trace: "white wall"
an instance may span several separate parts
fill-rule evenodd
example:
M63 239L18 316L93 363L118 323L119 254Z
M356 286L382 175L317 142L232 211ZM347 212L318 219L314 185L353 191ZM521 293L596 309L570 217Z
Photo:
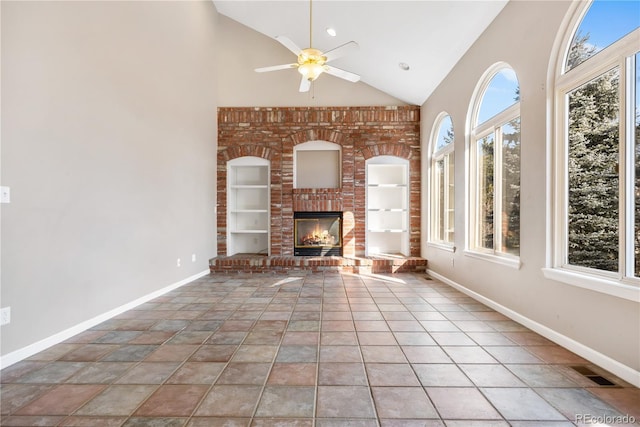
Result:
M399 105L403 103L362 83L352 84L326 75L317 82L314 98L297 92L299 79L294 70L265 74L253 73L252 68L291 61L291 53L277 43L217 14L211 2L1 2L2 69L1 181L12 190L12 203L0 205L2 258L0 307L12 306L12 324L2 326L1 352L4 356L143 296L207 270L207 260L215 254L215 204L216 106ZM554 39L569 3L563 2L538 2L512 1L422 107L423 176L427 177L427 139L437 114L444 109L452 115L456 136L456 247L464 248L465 124L468 105L477 80L492 63L506 60L518 74L522 91L522 252L522 268L515 270L430 247L426 243L426 214L423 219L423 251L433 271L551 330L636 371L640 369L640 321L637 303L543 279L541 269L545 264L545 216L547 71ZM197 263L189 261L195 252Z
M639 382L640 358L640 312L639 303L545 279L543 275L547 246L546 237L546 182L549 172L546 162L548 96L547 79L550 61L555 61L554 42L569 7L569 2L551 1L511 1L422 107L422 131L423 177L428 177L428 139L437 115L446 110L452 117L455 136L455 203L456 215L455 254L427 245L427 214L423 218L422 252L433 271L531 321L549 336L570 344L578 351L617 373ZM465 208L467 177L465 170L465 125L469 106L474 88L485 71L493 64L500 61L508 62L516 72L521 86L522 154L521 215L521 269L516 269L469 257L462 252L465 246ZM428 192L427 180L423 179L423 194ZM423 201L423 212L428 212L427 197Z
M153 292L208 270L208 258L215 256L216 88L216 37L217 13L211 2L1 2L2 71L2 185L11 187L11 204L2 204L2 260L1 307L11 306L12 322L2 327L1 347L3 357Z
M298 91L301 77L297 70L291 69L258 74L253 69L267 66L291 63L296 61L296 57L278 42L220 14L219 18L220 40L218 80L218 105L225 107L271 107L326 106L364 106L405 105L405 103L361 82L355 83L348 82L330 75L322 75L314 82L311 90L305 94Z

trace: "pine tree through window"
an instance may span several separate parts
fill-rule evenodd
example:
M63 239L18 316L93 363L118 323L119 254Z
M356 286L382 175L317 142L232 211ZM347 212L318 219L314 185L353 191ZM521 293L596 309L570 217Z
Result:
M558 150L557 192L560 202L557 207L560 220L556 244L559 255L555 260L556 267L578 271L638 285L640 273L640 153L638 147L640 116L638 109L639 99L638 42L640 38L640 2L596 1L591 3L576 29L564 57L564 63L556 83L557 96Z
M433 153L432 158L432 188L431 209L432 215L430 240L435 243L452 246L454 242L454 222L455 218L454 205L455 186L454 181L454 135L452 118L444 112L436 122L432 136Z
M520 142L520 101L518 80L514 71L505 65L499 64L488 72L486 80L480 83L484 88L474 108L475 117L471 137L472 144L471 155L471 180L472 184L470 218L471 223L469 228L472 233L469 243L469 249L475 252L517 259L520 253Z

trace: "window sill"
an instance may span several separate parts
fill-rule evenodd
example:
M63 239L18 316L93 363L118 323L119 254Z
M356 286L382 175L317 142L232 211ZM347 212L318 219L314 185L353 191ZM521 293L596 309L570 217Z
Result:
M430 247L431 247L449 252L456 252L456 247L452 245L442 243L434 242L429 242L426 244Z
M636 302L640 302L640 288L635 286L625 284L620 281L597 277L577 272L569 271L558 268L543 268L542 270L545 278L582 288L629 300Z
M521 263L519 258L513 257L500 256L492 254L476 252L468 250L465 250L464 253L467 256L485 261L494 263L516 269L520 269Z

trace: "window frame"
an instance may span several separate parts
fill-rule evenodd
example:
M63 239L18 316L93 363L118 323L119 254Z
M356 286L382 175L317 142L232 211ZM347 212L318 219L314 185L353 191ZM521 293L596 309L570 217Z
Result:
M632 78L638 48L637 41L640 36L640 27L608 46L570 70L565 67L571 42L593 2L577 4L566 31L560 34L561 43L557 44L556 65L551 69L553 81L549 86L553 102L551 114L550 155L547 162L550 172L548 230L549 245L546 266L542 269L545 278L625 299L640 302L640 277L629 277L629 273L633 274L634 228L635 155L633 151L634 120L627 120L635 105L635 82ZM569 210L568 163L569 158L568 145L568 106L569 94L589 82L616 68L619 69L619 155L619 248L618 271L612 272L581 266L571 265L568 261L568 214Z
M517 101L505 109L479 124L477 122L486 91L497 74L504 69L510 69L517 75L512 66L505 62L498 62L485 71L476 87L472 99L468 116L468 139L467 162L468 179L467 208L465 255L517 269L521 267L520 256L498 251L495 247L491 249L482 247L478 243L479 210L480 188L477 181L478 175L477 142L483 138L494 133L494 179L493 209L494 213L494 243L498 241L502 231L500 226L496 228L495 213L503 211L496 209L501 206L502 198L502 190L501 179L503 160L501 131L502 127L515 119L521 119L521 101Z
M443 183L445 200L449 198L447 190L449 183L448 166L454 168L454 194L455 192L455 130L454 133L454 141L438 149L437 147L440 130L444 120L448 117L451 121L453 129L453 120L450 114L444 111L435 118L430 137L430 172L429 176L430 180L430 220L428 239L428 245L455 253L455 197L454 195L453 207L454 211L453 238L451 242L441 239L435 238L440 234L436 231L439 226L440 212L439 194L440 184L437 174L436 163L441 160L445 162L445 172L444 174L445 182ZM445 229L448 221L445 215ZM448 204L445 201L445 210Z

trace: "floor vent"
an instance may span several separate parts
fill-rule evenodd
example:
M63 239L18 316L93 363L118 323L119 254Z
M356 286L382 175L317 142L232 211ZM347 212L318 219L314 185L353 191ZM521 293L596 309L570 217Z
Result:
M596 373L589 368L585 366L572 366L571 368L600 386L607 387L611 387L616 386L616 384L604 377Z

